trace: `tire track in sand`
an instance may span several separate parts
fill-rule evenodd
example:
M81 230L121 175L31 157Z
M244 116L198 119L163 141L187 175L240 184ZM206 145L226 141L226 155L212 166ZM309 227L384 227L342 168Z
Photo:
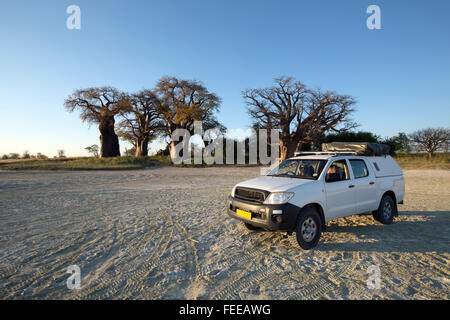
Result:
M212 300L237 299L243 299L242 295L247 290L262 283L281 283L280 273L284 270L275 264L259 264L257 268L248 273L235 278L221 285L221 289L218 290L216 294L212 296ZM313 279L309 279L310 285L301 288L301 291L297 291L289 298L298 299L316 299L323 296L332 289L338 286L342 277L347 273L354 270L358 264L359 258L359 253L353 252L349 263L347 259L338 263L342 265L335 270L328 273L326 278ZM263 256L272 258L271 262L280 262L286 258L283 255L269 251L261 251L256 249L250 250L250 256L248 260L255 261ZM284 277L288 282L291 278L291 273L289 273ZM241 257L240 260L243 261L248 259Z
M31 275L27 275L25 279L18 281L13 285L8 288L10 292L6 297L7 298L24 295L28 288L31 290L36 287L41 283L48 281L44 286L46 288L50 286L59 278L64 277L67 267L75 262L82 257L86 248L102 240L107 239L107 234L114 228L114 223L107 226L102 232L98 232L98 236L91 241L87 241L89 233L96 232L92 229L88 232L84 232L82 236L78 237L62 248L53 248L46 251L48 255L41 259L45 260L55 256L60 258L50 263L45 263L37 268L35 272ZM86 243L80 245L78 241ZM17 277L22 277L20 273ZM27 263L31 263L29 260Z
M172 217L168 214L163 214L164 218L159 220L164 222L159 228L161 236L155 245L150 255L143 254L137 245L127 250L127 257L136 267L133 269L120 273L120 278L118 279L114 276L111 280L107 278L102 280L102 283L96 285L91 291L90 296L101 299L116 297L120 291L120 297L124 299L133 297L136 293L141 291L143 283L151 272L159 265L163 257L167 252L173 236L175 227ZM147 247L152 241L152 237L143 237L147 244L139 247ZM176 255L172 255L168 259L173 260L180 256L180 252ZM102 293L99 292L108 285L107 291ZM138 259L143 259L143 261L135 261Z

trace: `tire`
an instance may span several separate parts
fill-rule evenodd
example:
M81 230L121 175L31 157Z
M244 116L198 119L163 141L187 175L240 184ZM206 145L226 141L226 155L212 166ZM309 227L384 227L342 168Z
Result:
M394 202L391 196L387 195L384 195L380 203L378 210L373 213L373 216L376 221L378 221L383 224L392 224L394 220L394 216L396 215L396 207Z
M259 230L260 228L247 223L243 222L243 224L246 228L247 229L251 231Z
M303 249L304 250L308 250L313 248L317 245L321 235L322 227L322 223L319 214L314 208L308 207L303 209L297 219L296 225L292 233L288 237L290 242L294 247Z

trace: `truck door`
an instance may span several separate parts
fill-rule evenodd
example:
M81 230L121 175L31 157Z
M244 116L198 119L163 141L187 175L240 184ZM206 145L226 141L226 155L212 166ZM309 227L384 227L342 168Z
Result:
M354 180L356 200L356 213L365 213L373 211L377 208L377 190L374 173L370 172L367 165L363 159L349 159L350 165L353 174Z
M354 214L356 213L356 209L355 186L353 182L350 178L350 174L346 159L333 161L327 171L325 178L325 186L327 209L327 220L329 220Z

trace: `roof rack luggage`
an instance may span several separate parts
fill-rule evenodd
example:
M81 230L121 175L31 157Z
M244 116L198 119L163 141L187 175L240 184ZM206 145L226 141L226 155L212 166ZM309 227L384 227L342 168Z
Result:
M384 144L365 142L361 143L355 142L334 142L330 143L322 143L322 150L326 152L341 151L351 151L356 152L357 155L372 156L381 156L389 154L390 148L388 145Z
M365 142L361 143L357 142L334 142L330 143L322 143L322 152L310 151L298 151L293 154L296 156L319 155L351 155L374 156L384 156L389 155L390 147L385 144L373 143Z

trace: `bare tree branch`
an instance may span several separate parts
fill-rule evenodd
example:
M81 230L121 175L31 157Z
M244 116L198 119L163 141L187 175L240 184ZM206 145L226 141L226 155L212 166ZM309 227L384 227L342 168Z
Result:
M348 130L356 126L350 119L350 115L355 110L351 107L356 103L352 97L328 91L324 93L319 90L307 89L305 85L288 76L274 79L275 85L269 88L257 89L246 89L242 94L247 106L248 113L255 121L257 127L270 129L275 128L280 128L280 138L281 158L284 159L290 156L305 143L317 140L325 131L337 131Z
M436 151L445 146L450 142L450 129L440 128L427 128L429 129L424 129L413 132L409 137L411 141L415 143L419 150L426 150L430 159Z

